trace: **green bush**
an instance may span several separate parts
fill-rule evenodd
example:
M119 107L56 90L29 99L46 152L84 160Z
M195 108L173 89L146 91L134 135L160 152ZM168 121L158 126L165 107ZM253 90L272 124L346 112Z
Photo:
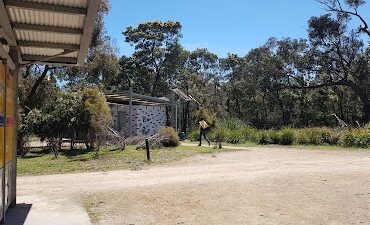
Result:
M218 128L213 131L213 141L217 142L217 143L220 149L222 146L222 141L223 143L226 139L227 133L226 129L220 128Z
M228 130L224 131L226 132L226 142L228 143L235 144L239 144L243 142L244 142L244 136L242 130Z
M270 144L280 144L281 136L280 132L277 130L268 130L267 133L269 137L270 140Z
M305 145L309 144L309 140L307 134L303 131L305 130L298 130L296 133L296 143L301 145Z
M262 132L256 129L253 129L252 132L249 137L249 141L251 141L257 143L259 142Z
M175 147L179 146L180 142L180 139L177 133L174 128L170 127L162 127L158 130L158 134L162 137L161 144L165 147Z
M214 130L213 133L213 140L216 142L224 142L226 140L227 132L225 129L221 128L218 128Z
M245 126L245 127L242 128L241 131L243 133L244 139L245 141L258 142L260 137L260 133L257 129Z
M319 130L319 128L310 128L304 131L306 133L308 140L308 144L314 145L318 145L322 144L322 140L321 133Z
M188 134L188 139L191 141L199 141L199 134L200 134L199 130L195 130L191 132Z
M301 129L297 130L297 136L296 141L298 144L302 144L306 145L307 144L314 145L327 144L332 145L336 145L339 143L341 134L336 131L332 129L326 128L304 128L306 129Z
M283 145L292 145L294 143L296 136L294 130L287 128L283 129L280 133L280 144Z
M271 140L269 136L266 132L261 132L258 143L262 145L264 145L271 144Z
M349 130L345 132L342 136L341 141L342 146L346 147L350 147L367 148L370 146L370 134L368 130L366 129L352 129L354 130Z
M236 120L230 120L221 122L218 127L207 134L211 140L218 143L225 142L233 144L239 144L248 141L250 141L264 145L270 144L291 145L295 143L303 145L321 145L325 144L330 145L341 145L347 147L370 148L370 124L362 128L349 130L345 132L341 132L333 129L324 127L320 128L311 128L297 129L285 128L281 130L258 130L241 124ZM189 134L189 138L192 142L198 140L199 136L199 131L194 131ZM230 129L229 127L238 128L236 129Z

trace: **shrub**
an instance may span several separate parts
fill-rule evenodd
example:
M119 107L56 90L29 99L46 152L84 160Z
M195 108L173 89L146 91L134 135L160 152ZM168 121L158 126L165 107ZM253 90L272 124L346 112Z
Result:
M267 133L269 137L270 143L271 144L280 144L281 136L279 131L275 130L268 130Z
M242 130L229 130L225 131L227 135L226 138L226 142L228 143L235 144L239 144L243 142L244 140L244 136Z
M322 139L321 134L318 130L318 128L310 128L305 131L305 132L307 135L308 140L308 144L317 145L321 144L322 143Z
M294 130L287 128L285 129L283 129L280 133L280 144L283 145L292 145L294 143L296 136L295 138L295 134Z
M199 141L199 133L200 135L199 130L195 130L191 132L190 132L188 136L188 139L191 141Z
M308 144L315 145L326 144L335 145L339 143L340 137L341 134L331 129L327 128L304 128L306 129L301 129L297 131L297 143L300 144Z
M370 135L367 129L353 129L355 130L350 130L345 132L342 136L341 141L342 146L346 147L350 147L367 148L370 146Z
M227 132L225 129L221 128L218 128L213 131L213 140L218 143L219 148L222 148L222 142L224 142L226 140Z
M304 145L309 144L309 140L307 134L303 131L305 130L298 130L297 133L296 138L296 142L299 144Z
M266 145L271 143L271 139L270 139L268 134L266 132L262 132L260 135L260 137L258 143L262 145Z
M341 144L345 147L350 147L355 146L356 141L355 138L354 134L350 131L346 131L343 135L341 139Z
M161 140L161 144L165 147L175 147L179 146L180 140L178 135L174 128L170 127L162 127L158 130L158 134L164 139Z
M260 131L254 128L249 128L248 130L248 128L244 130L245 136L245 140L257 143L259 142L261 135L263 131ZM246 133L247 132L249 133Z
M259 133L257 129L246 126L241 128L241 132L243 133L244 140L247 141L258 142L259 134Z

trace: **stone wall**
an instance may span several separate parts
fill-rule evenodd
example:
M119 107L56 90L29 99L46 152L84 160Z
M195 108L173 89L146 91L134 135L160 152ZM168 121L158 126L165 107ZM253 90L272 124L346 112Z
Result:
M132 136L143 135L154 135L159 128L166 125L166 107L160 106L132 106ZM128 106L113 106L111 107L113 119L113 124L114 129L123 131L128 132L128 121L129 117L128 110Z

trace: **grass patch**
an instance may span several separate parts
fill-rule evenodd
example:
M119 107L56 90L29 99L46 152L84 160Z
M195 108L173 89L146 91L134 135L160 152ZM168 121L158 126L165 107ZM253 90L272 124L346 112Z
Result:
M18 158L18 175L22 176L29 175L39 175L97 171L106 171L126 169L127 170L140 170L149 165L146 159L146 154L145 150L136 150L134 146L127 146L125 150L117 149L113 147L108 147L100 150L98 155L95 151L89 151L84 149L78 150L63 150L56 160L52 154L49 154L39 148L34 148L23 158ZM210 154L222 152L233 152L242 150L247 147L262 147L254 142L246 142L242 144L226 144L222 145L234 147L232 149L224 148L220 149L211 147L187 146L180 145L179 147L156 149L151 150L151 157L152 161L150 165L159 165L174 162L198 154ZM317 150L349 150L358 151L360 148L346 148L330 145L294 145L283 147L286 148ZM283 148L279 145L271 145L270 148ZM186 143L197 144L197 142L184 142Z
M17 170L19 175L37 175L54 174L80 172L97 171L105 171L125 169L130 170L139 170L149 165L146 159L146 154L145 150L136 150L134 146L127 146L125 150L117 149L113 147L108 147L100 150L98 155L95 151L89 151L84 149L78 150L72 150L66 149L62 150L58 158L56 160L52 154L48 154L40 148L34 148L23 158L19 158ZM164 164L176 161L198 154L208 154L217 152L232 151L236 150L222 149L216 149L205 147L180 146L178 147L174 147L151 150L151 156L152 162L149 164L157 165Z

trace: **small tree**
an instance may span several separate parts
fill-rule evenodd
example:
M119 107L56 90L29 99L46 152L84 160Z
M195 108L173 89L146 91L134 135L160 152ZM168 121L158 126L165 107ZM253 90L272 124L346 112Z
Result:
M103 144L104 140L105 132L107 132L106 127L110 124L112 120L111 113L110 109L103 94L99 90L99 89L95 87L93 88L86 88L83 90L82 99L83 106L86 113L85 117L87 120L89 125L88 128L88 138L89 136L91 146L88 147L93 148L96 142L98 148Z

